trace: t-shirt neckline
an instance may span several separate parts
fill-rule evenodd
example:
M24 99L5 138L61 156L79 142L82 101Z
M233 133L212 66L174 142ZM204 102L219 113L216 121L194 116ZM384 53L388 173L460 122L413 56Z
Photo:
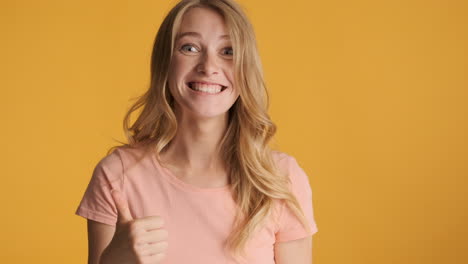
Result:
M231 185L226 185L221 187L209 188L204 188L193 185L185 182L176 177L169 169L161 165L158 161L154 153L150 154L153 165L162 175L163 177L164 178L168 180L173 184L187 191L198 192L204 192L208 193L215 192L229 192L230 190Z

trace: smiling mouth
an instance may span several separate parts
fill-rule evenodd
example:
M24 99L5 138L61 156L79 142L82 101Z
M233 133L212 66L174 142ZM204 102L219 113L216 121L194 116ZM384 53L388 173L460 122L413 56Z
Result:
M208 93L213 94L219 93L223 91L228 87L226 86L215 84L208 84L193 82L188 82L187 85L189 88L195 91Z

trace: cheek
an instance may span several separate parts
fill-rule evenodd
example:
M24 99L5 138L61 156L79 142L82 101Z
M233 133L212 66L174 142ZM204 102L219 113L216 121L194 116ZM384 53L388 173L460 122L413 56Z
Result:
M227 66L225 71L224 72L225 75L227 79L230 83L232 87L236 87L235 82L234 75L234 71L233 67L229 66Z
M233 87L234 94L238 96L240 94L240 90L235 80L234 75L232 72L229 76L228 74L228 78L231 84L232 89Z
M193 67L196 62L192 59L181 56L175 55L173 61L173 72L177 73L177 75L183 74L189 71Z
M177 86L181 81L181 80L188 70L186 66L181 61L176 58L175 58L169 70L169 78L170 90L173 91L175 90Z

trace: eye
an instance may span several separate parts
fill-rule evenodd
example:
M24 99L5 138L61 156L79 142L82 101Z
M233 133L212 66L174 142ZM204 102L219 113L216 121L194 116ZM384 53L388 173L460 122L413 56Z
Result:
M224 49L223 50L223 55L227 55L231 56L233 55L233 51L232 47L228 47Z
M187 44L183 45L180 49L181 51L188 52L198 52L198 50L194 45L190 44Z

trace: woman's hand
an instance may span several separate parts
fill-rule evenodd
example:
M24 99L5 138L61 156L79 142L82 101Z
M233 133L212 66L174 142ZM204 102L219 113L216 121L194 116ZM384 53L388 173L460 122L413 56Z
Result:
M167 241L168 233L163 227L163 219L159 216L151 216L137 219L133 219L130 213L127 202L120 191L113 190L112 195L118 211L118 216L115 233L109 245L104 251L101 257L100 264L110 263L129 264L147 264L145 263L156 264L161 263L165 256L168 245Z

